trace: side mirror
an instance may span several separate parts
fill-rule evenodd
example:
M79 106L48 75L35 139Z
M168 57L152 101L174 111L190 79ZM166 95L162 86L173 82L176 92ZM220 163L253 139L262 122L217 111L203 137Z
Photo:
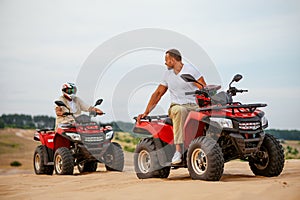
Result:
M192 75L188 74L183 74L180 76L184 81L188 82L192 82L197 83L203 87L204 88L203 84L202 84L195 79Z
M55 103L57 106L61 106L68 107L63 103L65 102L59 101L55 101Z
M95 104L95 106L100 105L102 104L103 100L104 99L98 99Z
M235 82L239 82L243 77L242 75L238 74L236 74L233 79L232 82L235 81Z
M192 75L188 74L183 74L180 76L184 81L189 82L197 82L197 81Z

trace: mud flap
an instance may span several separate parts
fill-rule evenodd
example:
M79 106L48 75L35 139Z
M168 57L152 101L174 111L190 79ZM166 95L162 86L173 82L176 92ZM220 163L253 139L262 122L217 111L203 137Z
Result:
M160 168L163 167L171 166L171 164L170 160L168 160L166 153L166 151L168 147L164 146L163 148L162 142L157 138L153 140L155 141L154 142L156 147L156 152L155 150L158 160L158 162L160 166Z

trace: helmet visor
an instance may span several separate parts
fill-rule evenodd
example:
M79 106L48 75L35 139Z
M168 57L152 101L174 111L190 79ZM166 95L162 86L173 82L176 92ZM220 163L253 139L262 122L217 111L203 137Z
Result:
M75 87L71 88L68 88L64 89L65 93L70 94L68 95L75 94L76 94L77 90L77 88Z

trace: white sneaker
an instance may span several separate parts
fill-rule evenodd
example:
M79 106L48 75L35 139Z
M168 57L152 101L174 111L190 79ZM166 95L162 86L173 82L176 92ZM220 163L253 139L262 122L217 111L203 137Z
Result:
M182 156L180 152L176 151L172 159L172 164L177 164L181 163L182 159L181 161L181 156Z

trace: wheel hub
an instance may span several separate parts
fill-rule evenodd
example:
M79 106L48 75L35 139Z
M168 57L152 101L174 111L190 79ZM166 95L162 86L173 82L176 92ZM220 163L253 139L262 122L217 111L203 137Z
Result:
M63 161L60 155L58 155L56 156L55 165L56 169L58 173L61 173L62 171Z
M265 169L269 162L269 155L266 149L264 148L256 154L257 158L258 158L256 163L255 164L256 167L261 170Z
M36 154L35 159L35 166L36 170L40 170L40 164L41 160L39 154Z
M191 157L191 162L193 170L199 175L204 174L207 169L208 162L207 157L205 153L202 149L198 148L194 150Z
M151 160L149 152L145 150L143 150L139 153L138 160L138 166L141 171L141 172L146 173L148 173L150 169L151 165Z

